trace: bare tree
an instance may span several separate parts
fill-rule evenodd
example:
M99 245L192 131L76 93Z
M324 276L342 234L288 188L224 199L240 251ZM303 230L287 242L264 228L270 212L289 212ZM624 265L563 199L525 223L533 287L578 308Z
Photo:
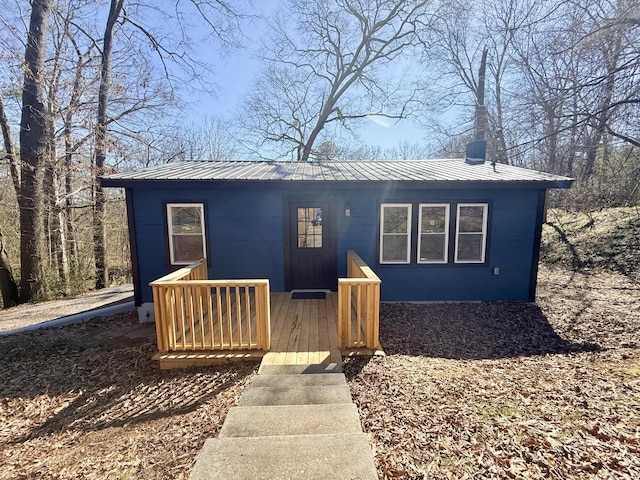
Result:
M0 291L3 301L3 308L8 308L18 303L18 289L13 274L9 256L6 250L2 232L0 230ZM5 111L1 94L0 97L0 127L3 136L5 155L6 159L9 164L15 191L19 193L20 187L19 171L16 166L16 162L9 125Z
M545 2L512 0L498 0L488 3L480 4L467 0L456 0L448 3L449 14L442 16L439 25L439 33L434 48L427 50L426 55L437 55L445 74L436 83L440 85L439 94L448 100L448 107L467 109L467 126L474 119L474 136L478 139L486 139L488 143L488 156L494 161L505 163L513 160L513 150L507 144L506 134L509 130L508 99L515 97L510 87L513 79L508 77L515 71L513 48L517 34L524 28L535 25L554 8ZM468 133L472 128L466 128L463 132Z
M114 27L124 6L124 0L111 0L109 12L105 28L102 45L101 68L101 77L98 96L98 106L95 141L95 161L94 165L96 178L104 174L104 168L106 156L107 112L109 91L111 84L111 65L113 46ZM103 190L96 180L94 184L94 251L96 272L95 289L106 288L108 274L106 262L105 247L106 243L104 222L105 198Z
M312 157L316 144L322 142L322 133L347 129L356 122L373 115L396 119L406 118L417 106L415 85L407 68L409 57L430 30L435 2L431 0L289 0L269 27L272 33L263 55L264 67L254 84L252 93L245 99L243 126L258 139L258 148L275 147L281 154L290 155L297 161L306 162Z
M3 308L9 308L18 304L18 300L19 298L17 285L13 276L13 273L5 246L4 237L1 231L0 233L0 292L2 296Z
M581 1L558 3L556 14L544 24L525 30L516 45L521 83L516 86L519 93L518 115L522 120L521 142L528 142L537 166L553 172L578 176L584 183L590 179L598 162L606 162L611 148L618 149L625 145L640 146L640 136L637 126L640 119L640 29L632 20L640 5L637 0L599 1L590 2Z
M18 197L20 208L21 254L21 286L20 297L22 301L43 297L45 290L42 267L42 246L41 237L43 229L42 209L43 205L42 190L43 160L46 156L48 143L46 138L52 133L46 131L46 112L43 95L44 80L43 76L48 20L51 10L51 0L33 0L25 53L25 64L20 137L20 155L22 164L20 193Z
M228 126L228 122L224 118L207 116L201 122L184 125L177 125L173 127L175 134L167 135L172 145L165 144L161 155L159 151L158 157L168 160L212 160L216 161L235 160L239 159L241 148L240 144L234 137Z

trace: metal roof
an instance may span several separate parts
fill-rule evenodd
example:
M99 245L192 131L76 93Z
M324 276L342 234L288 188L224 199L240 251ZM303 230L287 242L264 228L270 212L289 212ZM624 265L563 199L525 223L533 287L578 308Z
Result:
M360 182L505 182L543 183L548 187L569 188L573 180L569 178L509 165L484 163L479 165L472 165L465 163L464 159L436 159L438 160L398 161L313 162L306 163L284 162L224 161L191 161L165 164L146 168L140 170L117 173L103 176L100 183L104 186L124 186L133 183L159 181L243 181Z

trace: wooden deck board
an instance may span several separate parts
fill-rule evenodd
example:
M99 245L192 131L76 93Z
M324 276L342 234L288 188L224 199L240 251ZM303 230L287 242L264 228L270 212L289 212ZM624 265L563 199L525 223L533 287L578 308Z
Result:
M330 292L324 300L314 299L292 300L290 293L271 293L271 350L267 353L257 350L246 350L237 353L220 351L223 347L218 340L221 327L217 313L218 308L215 300L204 307L204 321L202 325L198 322L191 325L190 321L184 321L184 330L178 327L176 341L185 338L185 349L170 353L160 358L163 368L169 368L187 362L192 365L259 357L264 354L262 362L268 365L297 365L341 363L342 357L338 344L337 319L337 292ZM231 335L236 340L241 332L245 349L251 348L247 341L251 338L252 344L257 338L254 301L250 301L251 331L250 337L245 327L239 333L235 311L230 320L223 321L222 330L225 336ZM237 298L232 295L221 299L220 310L225 311L237 305ZM189 350L193 340L197 343L201 342L203 332L207 340L205 344L210 350L195 352ZM213 331L214 345L210 341L212 326ZM240 302L244 310L246 305L243 297ZM225 340L225 347L229 346Z
M341 353L338 347L337 324L337 293L330 292L325 300L312 299L292 300L290 293L271 293L272 309L271 315L272 323L272 337L271 350L263 357L263 364L272 365L301 365L321 363L341 363Z
M328 327L330 314L327 312L331 309L328 307L330 300L320 301L318 308L318 363L331 363L330 354L330 345L328 331ZM337 320L336 322L336 329L337 327Z
M291 331L288 343L286 349L284 364L297 364L297 352L299 345L301 325L303 312L304 301L291 301L291 306L288 311L287 315L284 319L286 323L284 328L290 328Z
M328 318L333 319L333 323L334 327L328 329L328 333L330 352L330 362L340 364L342 361L342 357L339 345L337 328L338 308L338 292L332 292L327 295L329 301L326 306L331 308L328 311ZM331 320L327 324L332 325Z
M309 325L308 364L316 364L320 363L319 344L319 333L318 329L319 317L319 306L322 300L313 300L309 302L310 310L308 319L309 321Z

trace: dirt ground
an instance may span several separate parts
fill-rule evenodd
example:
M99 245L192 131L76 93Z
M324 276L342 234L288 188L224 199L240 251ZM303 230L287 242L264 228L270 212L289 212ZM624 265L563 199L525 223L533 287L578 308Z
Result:
M381 479L458 478L640 478L640 286L621 274L601 273L585 274L543 267L540 272L538 305L515 302L411 305L382 305L381 338L387 357L349 361L344 369L365 430L370 436ZM241 363L187 371L160 371L150 358L154 352L153 329L136 326L135 314L124 314L103 320L0 338L0 479L185 479L205 439L216 436L228 411L255 374L257 363ZM136 328L139 334L124 338L115 333Z

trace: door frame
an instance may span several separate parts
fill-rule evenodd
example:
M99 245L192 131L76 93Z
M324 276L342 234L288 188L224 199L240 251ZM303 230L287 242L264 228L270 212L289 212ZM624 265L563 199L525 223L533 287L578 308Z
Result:
M325 239L324 234L324 228L328 226L326 238L327 242L327 256L331 256L331 283L330 287L331 291L337 291L337 222L335 204L333 199L327 194L311 195L303 196L285 197L283 203L283 225L284 229L283 236L284 262L284 288L286 292L292 291L292 259L293 239L291 211L294 205L302 204L309 206L316 206L322 203L323 213L323 243Z

